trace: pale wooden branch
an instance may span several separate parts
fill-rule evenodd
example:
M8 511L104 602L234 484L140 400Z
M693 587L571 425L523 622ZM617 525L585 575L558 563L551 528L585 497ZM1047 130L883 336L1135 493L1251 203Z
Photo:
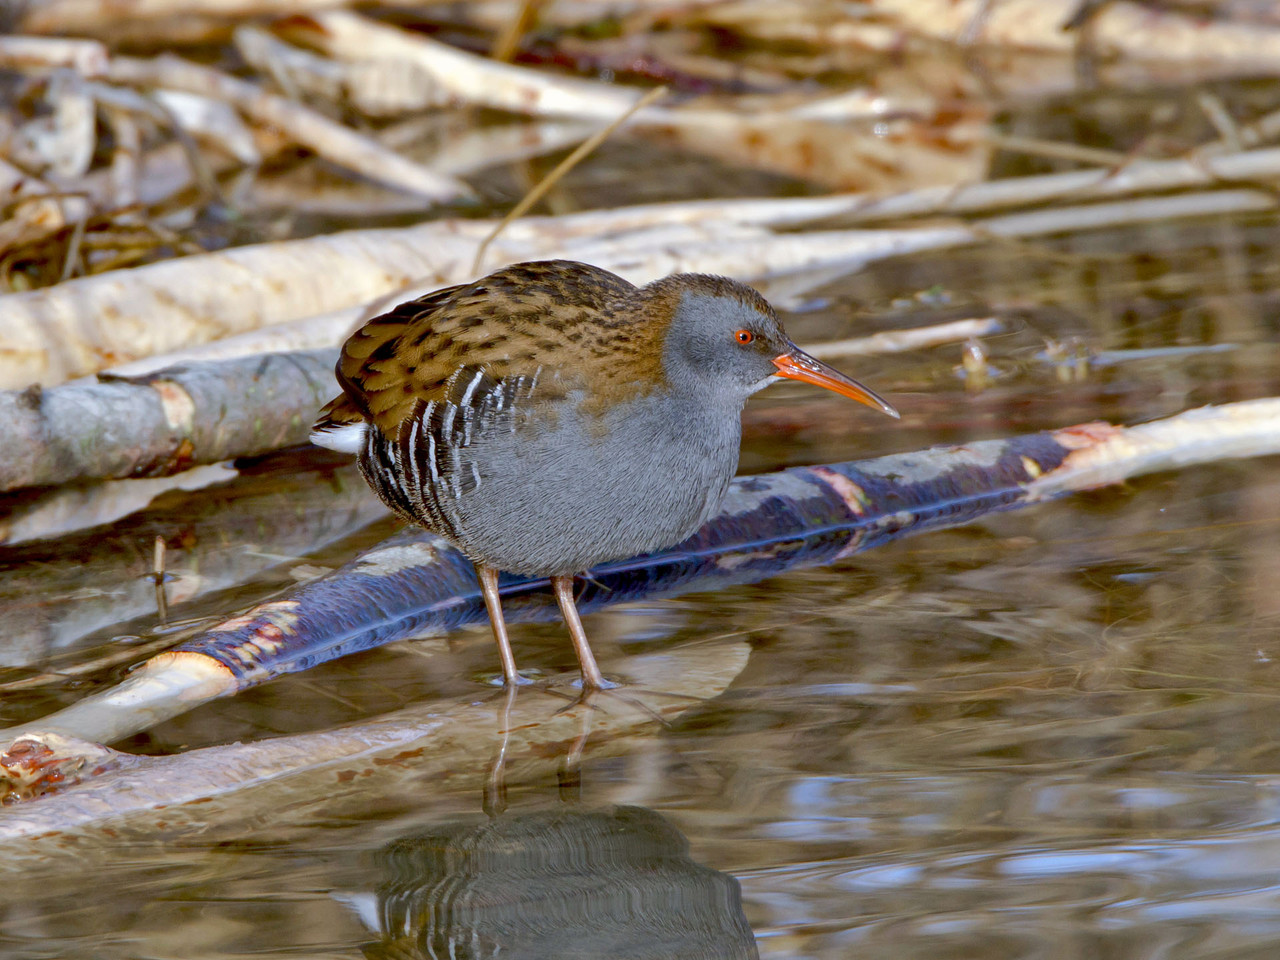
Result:
M152 94L156 102L167 114L171 122L192 135L228 154L241 164L252 166L259 165L263 159L252 132L232 106L222 100L192 92L163 89L157 89Z
M1280 28L1266 24L1212 19L1171 8L1118 0L1101 6L1089 20L1090 42L1099 52L1129 60L1210 61L1237 73L1274 72L1280 61ZM1079 0L1005 0L989 4L982 0L873 0L874 13L902 27L946 41L965 36L971 45L1030 48L1070 53L1079 41L1077 32L1064 29L1080 6Z
M138 199L138 190L142 135L135 118L127 111L108 107L103 109L107 123L112 131L114 143L110 167L111 205L117 209L136 206ZM123 214L117 218L118 222L135 219L131 214Z
M416 117L378 132L378 139L388 147L416 155L419 162L444 175L465 176L495 166L524 160L574 145L591 134L596 126L586 121L538 119L477 128L468 118L455 113ZM250 210L284 209L294 213L310 213L356 219L424 212L434 207L434 201L341 174L322 162L303 162L279 171L257 174L236 195L236 203ZM145 170L139 198L148 206L162 202L195 181L179 145L169 143L146 152L141 159ZM92 170L82 185L95 200L104 194L100 173ZM209 168L218 173L231 165L220 150L206 156ZM439 128L432 150L422 148L427 141L423 128L429 125ZM241 155L241 162L257 162Z
M193 465L259 453L306 441L311 419L299 410L316 409L333 394L333 350L245 358L158 373L140 381L114 380L0 394L0 421L5 424L5 457L0 459L0 489L52 485L90 477L158 476L178 472Z
M1121 430L1104 424L1092 424L1055 432L1062 444L1074 449L1063 468L1045 475L1029 485L1028 492L1033 500L1047 499L1065 493L1119 483L1131 477L1222 460L1280 454L1280 398L1268 398L1189 410L1176 416Z
M230 18L271 15L284 16L321 8L344 5L348 0L42 0L26 9L19 26L24 32L37 33L91 32L107 31L127 20L154 20L176 17L209 17Z
M44 90L45 112L20 124L7 139L5 146L7 156L18 166L41 173L53 185L64 189L73 184L84 174L92 161L97 138L95 126L95 107L88 80L70 69L61 69L53 72Z
M112 376L135 377L176 366L208 363L256 355L304 351L337 346L358 326L362 318L370 314L370 306L358 305L318 315L263 327L188 348L142 358L110 367L105 373ZM399 302L398 294L390 298ZM395 304L387 302L388 309Z
M347 11L335 10L317 14L312 20L320 29L306 33L309 40L335 59L357 63L373 59L400 60L414 65L457 102L533 116L565 116L608 122L635 106L643 91L515 66L471 53ZM822 101L816 106L812 98L797 99L793 94L780 97L744 97L718 108L669 108L649 106L636 112L635 123L701 131L711 124L710 136L723 137L726 130L748 129L755 118L763 129L785 120L870 118L883 115L883 103L874 108L863 98Z
M78 279L46 288L0 297L0 341L7 347L0 355L0 387L22 388L34 382L53 384L125 361L158 354L270 324L360 304L416 280L435 277L439 284L454 282L475 249L463 239L487 228L454 221L439 221L401 230L369 230L242 247Z
M68 67L87 77L98 76L105 72L108 61L108 51L100 41L74 38L38 37L9 35L0 37L0 66L15 69Z
M446 130L430 153L430 162L433 168L452 175L461 176L499 165L523 161L573 145L586 139L598 128L590 121L568 120L530 120L477 128L471 123L459 124L456 128ZM445 119L457 121L454 116Z
M1271 182L1280 179L1280 149L1270 148L1217 156L1194 156L1187 160L1136 161L1114 168L1094 169L964 184L924 188L891 196L849 196L847 209L839 214L842 220L864 223L885 220L942 215L975 215L1018 206L1109 199L1151 192L1160 192L1250 181Z
M671 108L649 106L636 111L630 126L645 129L644 137L727 160L824 183L834 188L878 186L888 188L977 178L986 167L991 148L970 131L985 115L985 106L974 103L943 127L938 119L921 120L906 116L880 120L878 136L866 136L861 128L850 125L852 101L828 103L822 116L807 115L814 103L791 95L735 97L726 102ZM415 65L461 102L535 116L571 116L601 120L615 117L637 102L640 92L502 63L341 10L317 15L314 42L336 58L358 61L374 56ZM878 115L860 103L861 115L866 122Z
M565 116L609 122L628 111L639 101L642 91L549 74L499 62L344 11L331 11L317 14L314 19L319 28L312 36L318 46L331 56L343 60L398 59L413 63L459 103L470 103L524 114Z
M1177 64L1184 80L1189 70L1196 76L1225 76L1274 72L1280 41L1280 24L1260 13L1255 17L1205 16L1205 10L1222 4L1135 3L1122 0L1099 4L1088 20L1088 40L1084 40L1080 29L1067 29L1082 5L1081 0L871 0L862 6L862 16L847 17L841 3L816 0L803 4L786 4L763 0L739 0L711 6L684 19L709 23L774 42L800 42L824 49L899 50L911 35L973 48L989 48L1009 53L1021 50L1060 54L1066 61L1082 43L1124 67ZM1041 64L1042 70L1055 68L1055 64ZM1240 14L1246 5L1236 5L1235 13Z
M453 99L438 87L434 79L415 64L401 59L374 58L346 61L323 57L285 42L266 30L250 25L236 27L233 37L236 46L246 61L263 73L272 77L294 99L319 97L332 103L349 105L366 117L392 117L446 105Z

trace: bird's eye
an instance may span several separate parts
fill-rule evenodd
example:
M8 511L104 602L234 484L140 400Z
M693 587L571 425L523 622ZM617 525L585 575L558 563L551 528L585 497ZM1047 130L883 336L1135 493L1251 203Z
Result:
M740 329L735 332L735 338L739 344L750 344L756 338L752 331L745 329Z

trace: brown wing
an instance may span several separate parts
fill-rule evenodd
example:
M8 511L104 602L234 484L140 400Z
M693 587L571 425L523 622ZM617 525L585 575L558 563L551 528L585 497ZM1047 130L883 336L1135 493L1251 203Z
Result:
M429 328L433 316L446 309L465 285L454 285L400 304L391 310L368 321L350 336L344 344L335 372L344 394L333 401L321 412L323 417L332 407L334 419L346 420L352 413L370 420L375 419L374 406L369 403L370 393L386 395L391 378L397 371L397 355L403 335L411 328L422 326ZM384 406L389 397L384 397L383 402L376 407Z
M541 369L554 374L541 377L548 390L559 380L562 389L574 382L615 384L652 374L651 365L661 354L653 345L654 330L630 309L637 288L606 270L570 261L544 261L512 265L468 285L451 287L405 303L365 324L344 345L336 372L350 405L336 401L325 410L335 419L360 414L389 437L425 403L454 403L462 371L482 371L487 383L537 379Z

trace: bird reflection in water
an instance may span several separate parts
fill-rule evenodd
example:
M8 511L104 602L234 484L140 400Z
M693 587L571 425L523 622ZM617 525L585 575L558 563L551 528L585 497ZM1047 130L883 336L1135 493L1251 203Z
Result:
M553 808L521 813L506 809L501 748L493 763L485 798L486 820L450 823L391 843L377 858L384 879L364 916L383 938L363 948L369 960L516 958L520 960L606 958L719 960L759 957L743 909L737 880L691 859L687 840L674 824L654 811L634 805L589 809L579 804L578 765L585 736L576 742L561 768L559 804ZM516 689L509 688L503 723L513 701Z

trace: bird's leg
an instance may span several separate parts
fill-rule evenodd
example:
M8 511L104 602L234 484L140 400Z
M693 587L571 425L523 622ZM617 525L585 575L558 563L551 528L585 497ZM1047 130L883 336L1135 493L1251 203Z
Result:
M574 579L570 576L552 576L550 580L561 612L569 631L581 668L583 686L602 690L608 686L600 672L581 623L574 599Z
M498 570L477 564L476 569L484 600L499 653L505 686L519 685L523 681L516 669L514 658L506 628L498 590Z

